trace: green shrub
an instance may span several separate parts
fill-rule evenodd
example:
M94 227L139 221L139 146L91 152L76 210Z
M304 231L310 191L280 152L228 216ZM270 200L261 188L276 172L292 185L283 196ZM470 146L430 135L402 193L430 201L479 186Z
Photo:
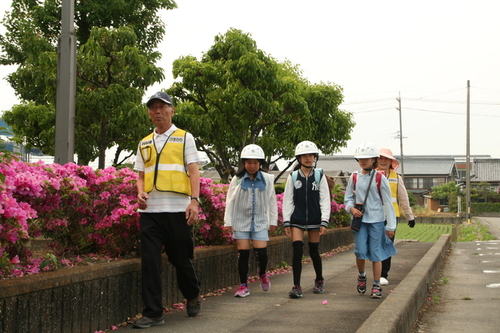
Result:
M472 203L471 206L471 210L472 214L480 214L490 212L500 212L500 203Z

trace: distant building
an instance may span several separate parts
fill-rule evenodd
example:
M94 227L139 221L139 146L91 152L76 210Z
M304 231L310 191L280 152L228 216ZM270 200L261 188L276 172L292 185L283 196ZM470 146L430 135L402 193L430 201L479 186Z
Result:
M3 145L3 149L10 151L18 155L23 162L37 162L40 160L47 164L51 164L54 160L53 156L46 155L41 152L38 148L27 149L22 145L12 141L13 136L11 128L9 127L3 119L0 119L0 126L6 129L0 133L0 138L4 141Z
M471 183L478 183L485 182L489 183L490 187L492 191L500 192L500 159L496 158L474 158L471 164L471 180L470 178Z

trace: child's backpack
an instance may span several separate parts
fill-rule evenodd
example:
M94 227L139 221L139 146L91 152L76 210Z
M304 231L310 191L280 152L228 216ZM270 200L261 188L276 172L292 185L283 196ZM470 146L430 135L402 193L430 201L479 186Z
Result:
M319 168L315 168L314 170L315 174L314 173L315 180L318 185L319 186L321 178L323 175L323 169ZM298 173L298 170L296 170L292 172L292 178L293 184L296 182Z
M315 180L318 185L319 186L321 179L324 174L323 169L321 168L315 168L314 171L315 175L314 173ZM328 182L329 188L330 200L333 200L333 196L332 191L335 185L335 183L333 182ZM296 170L292 172L292 179L293 185L297 179L298 171L299 170Z
M381 199L383 201L380 188L383 174L382 172L376 170L376 173L375 178L378 192ZM353 175L353 181L354 191L356 188L357 176L358 172L354 172Z

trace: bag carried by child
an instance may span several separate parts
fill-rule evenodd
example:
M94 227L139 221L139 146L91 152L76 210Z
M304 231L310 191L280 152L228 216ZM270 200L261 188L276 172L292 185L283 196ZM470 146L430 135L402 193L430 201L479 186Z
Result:
M374 171L371 176L369 182L365 197L363 203L356 203L354 207L359 210L360 210L362 214L364 211L364 206L366 202L372 182L374 174L379 172L375 170L372 171ZM361 227L362 221L362 215L358 217L353 217L351 221L351 226L350 224L351 229L355 231L359 231ZM353 176L354 190L355 188L356 181L354 177L358 174L354 174Z

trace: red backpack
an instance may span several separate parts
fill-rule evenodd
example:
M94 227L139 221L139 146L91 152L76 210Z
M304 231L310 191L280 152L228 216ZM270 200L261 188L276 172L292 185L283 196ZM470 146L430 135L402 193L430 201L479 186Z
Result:
M382 201L383 203L383 201L380 188L381 186L381 182L383 174L382 172L376 170L375 181L376 179L377 188L379 195ZM354 190L356 189L357 175L358 173L356 172L354 173L353 174L353 180Z

